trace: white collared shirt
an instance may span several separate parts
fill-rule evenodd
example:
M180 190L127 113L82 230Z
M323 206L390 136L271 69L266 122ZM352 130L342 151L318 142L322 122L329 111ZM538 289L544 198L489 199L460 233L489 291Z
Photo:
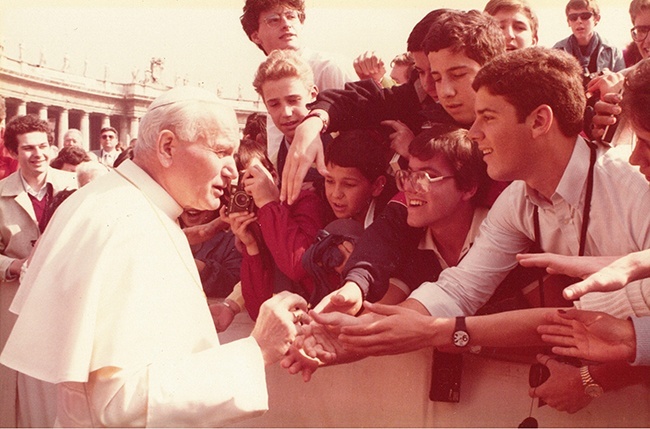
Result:
M498 198L481 227L480 233L471 249L458 266L444 270L438 281L423 283L410 297L421 302L432 315L443 316L471 315L487 301L510 270L517 265L516 254L529 251L534 240L533 210L539 204L540 242L543 251L567 255L577 255L589 164L589 150L582 138L578 138L570 160L550 202L541 198L522 181L514 181ZM623 146L611 149L603 154L604 149L600 148L594 171L594 184L589 223L585 246L585 256L623 255L650 247L650 188L644 177L628 162L630 147ZM586 309L604 311L619 317L650 314L650 282L646 280L632 283L617 292L586 294L576 306Z

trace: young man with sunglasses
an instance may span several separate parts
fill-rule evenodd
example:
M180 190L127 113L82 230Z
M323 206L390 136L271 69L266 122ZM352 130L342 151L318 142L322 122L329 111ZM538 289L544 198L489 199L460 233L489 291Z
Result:
M576 57L583 68L583 72L586 77L592 76L606 69L617 72L625 68L622 52L612 45L611 45L596 32L595 28L600 20L600 10L596 0L570 0L565 9L568 24L572 31L572 35L555 44L554 48L561 49Z

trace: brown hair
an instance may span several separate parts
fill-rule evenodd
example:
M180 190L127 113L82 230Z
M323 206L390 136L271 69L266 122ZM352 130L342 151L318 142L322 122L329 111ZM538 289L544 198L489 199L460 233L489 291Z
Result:
M243 14L240 18L240 21L243 28L250 40L252 40L252 34L259 30L259 19L261 14L276 7L281 6L299 11L299 18L301 23L303 23L305 19L305 7L304 0L246 0L243 10ZM263 47L259 44L255 44L263 51L264 51Z

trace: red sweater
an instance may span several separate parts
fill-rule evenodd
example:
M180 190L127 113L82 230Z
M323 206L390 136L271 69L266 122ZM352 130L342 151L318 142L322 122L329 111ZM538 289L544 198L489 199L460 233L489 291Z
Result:
M244 250L241 271L242 294L245 300L245 305L252 319L256 319L262 303L272 297L273 293L287 288L278 281L277 269L292 282L292 291L308 298L314 288L313 279L307 274L302 265L301 260L304 253L313 243L319 230L325 226L326 203L313 191L307 190L301 192L296 202L292 205L276 202L269 203L258 210L258 220L264 241L259 254L254 256L248 255Z

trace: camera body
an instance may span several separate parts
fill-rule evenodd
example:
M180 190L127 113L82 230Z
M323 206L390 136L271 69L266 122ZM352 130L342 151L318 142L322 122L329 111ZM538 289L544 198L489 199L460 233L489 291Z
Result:
M226 214L232 213L243 212L254 212L255 206L253 198L245 192L243 182L236 184L231 184L230 189L230 199L228 205L226 209Z

